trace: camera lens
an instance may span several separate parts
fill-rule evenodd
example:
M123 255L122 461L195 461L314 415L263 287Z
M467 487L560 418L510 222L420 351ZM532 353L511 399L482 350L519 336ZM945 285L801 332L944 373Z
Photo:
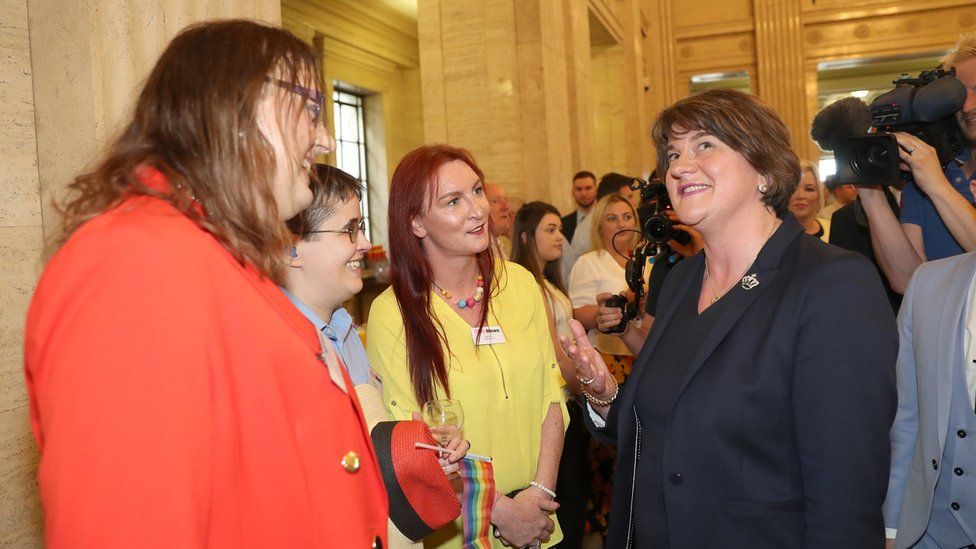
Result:
M859 176L866 179L871 179L881 177L891 170L892 160L888 148L884 142L870 141L866 139L862 146L858 147L852 151L851 160L851 166L854 172Z
M672 222L664 215L658 214L648 218L645 224L644 229L646 237L652 241L660 243L664 242L671 238L672 228Z

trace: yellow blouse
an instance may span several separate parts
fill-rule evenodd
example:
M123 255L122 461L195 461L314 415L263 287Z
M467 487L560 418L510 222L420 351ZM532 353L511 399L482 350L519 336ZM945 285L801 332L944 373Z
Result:
M534 478L540 451L542 425L553 402L561 407L564 427L569 421L563 398L563 381L555 356L540 287L528 271L514 263L500 261L490 297L487 326L501 326L505 342L474 346L471 326L437 295L430 295L434 314L443 327L450 347L448 376L452 398L460 400L464 412L463 435L471 444L471 452L492 457L496 490L504 494L527 487ZM367 354L372 368L381 376L384 404L393 419L410 419L412 412L422 411L414 396L407 367L403 321L392 288L388 288L371 305L367 330ZM461 547L461 524L459 518L453 526L445 527L425 540L426 547ZM557 543L563 538L557 522L556 530L547 546ZM447 398L442 388L436 387L437 398ZM497 539L492 539L496 547L503 547Z

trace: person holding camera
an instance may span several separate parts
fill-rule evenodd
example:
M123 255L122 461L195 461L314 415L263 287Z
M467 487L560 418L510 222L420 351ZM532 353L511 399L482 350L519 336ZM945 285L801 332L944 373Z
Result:
M864 257L826 244L812 236L786 211L801 170L782 119L757 97L733 90L714 89L683 99L661 112L651 133L672 203L680 219L703 235L704 251L678 264L665 283L654 324L625 387L619 387L603 359L584 337L583 325L572 323L577 342L560 341L578 369L587 402L587 420L596 437L617 443L618 455L608 547L702 547L881 548L885 531L881 511L885 493L889 456L888 433L896 408L894 365L897 348L896 324L876 272Z
M968 33L961 36L955 48L942 59L943 66L955 69L957 79L964 85L967 94L965 103L955 116L966 147L942 169L935 149L918 137L905 133L893 133L898 143L902 170L911 172L913 180L905 184L900 221L895 218L881 189L876 187L860 187L859 195L870 224L872 242L878 262L893 288L900 293L904 292L915 269L924 261L938 259L976 250L976 209L970 190L976 171L976 62L976 33Z
M623 383L630 374L634 358L632 353L618 337L600 332L597 325L597 313L604 300L614 294L628 292L624 268L639 238L636 209L621 192L612 192L602 197L597 203L591 215L591 242L593 249L579 258L570 275L568 293L573 306L573 318L587 330L585 337L593 347L601 353L618 383ZM587 531L596 534L605 535L610 508L611 484L615 452L612 445L594 444L591 450L591 465L594 475L592 503L587 518ZM631 181L631 177L617 176L618 181ZM629 189L626 184L618 189Z

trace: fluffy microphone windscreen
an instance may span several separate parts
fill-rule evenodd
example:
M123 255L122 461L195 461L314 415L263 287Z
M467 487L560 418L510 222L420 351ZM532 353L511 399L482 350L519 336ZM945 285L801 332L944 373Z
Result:
M812 139L824 150L834 150L836 140L839 138L863 135L867 132L873 122L870 108L860 99L852 97L847 97L829 105L816 114L812 123L810 133Z

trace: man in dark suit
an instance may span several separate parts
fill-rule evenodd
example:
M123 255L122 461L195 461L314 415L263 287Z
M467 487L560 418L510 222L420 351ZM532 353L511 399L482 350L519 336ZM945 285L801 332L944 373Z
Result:
M577 209L562 218L562 232L567 241L572 241L576 229L579 223L589 214L592 209L596 199L596 179L594 174L588 171L580 171L574 175L572 188L574 200L577 204Z

